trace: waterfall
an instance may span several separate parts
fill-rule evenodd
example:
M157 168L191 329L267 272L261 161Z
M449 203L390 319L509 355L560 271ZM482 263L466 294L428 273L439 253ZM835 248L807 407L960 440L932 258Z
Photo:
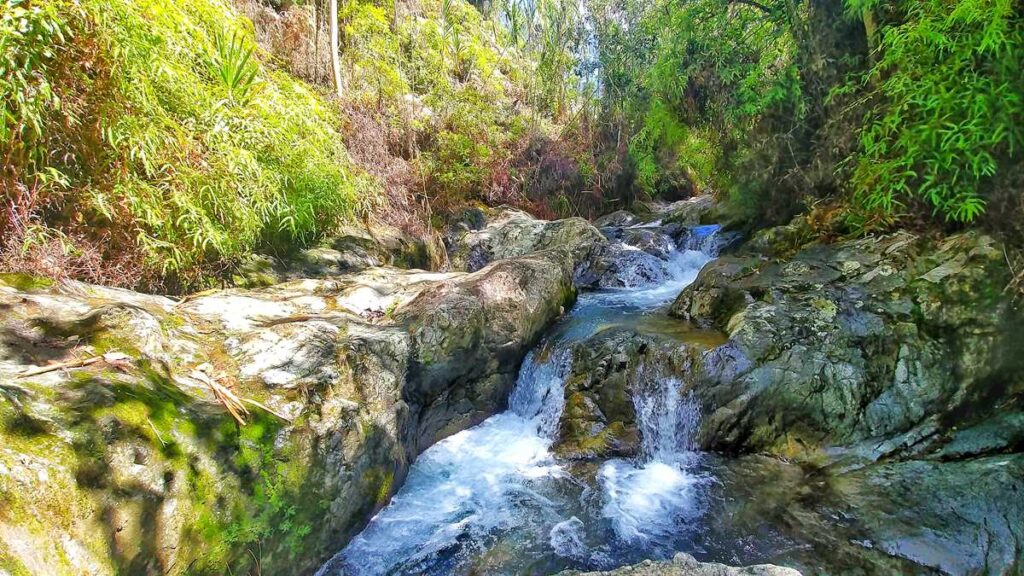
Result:
M564 406L563 384L571 365L569 349L563 348L552 351L544 362L537 361L537 354L543 355L545 351L532 351L526 356L518 378L509 399L509 410L519 416L536 424L539 435L544 438L552 439L557 431Z
M696 490L702 480L688 471L699 413L692 397L680 395L681 382L652 368L642 370L631 388L642 444L642 456L636 460L614 459L601 464L594 479L568 473L571 464L559 462L551 451L564 409L565 381L571 371L571 347L611 325L627 325L639 317L660 312L691 281L719 248L717 226L692 228L673 251L674 244L665 231L631 235L637 247L619 241L609 253L609 286L632 286L582 294L572 311L564 317L542 345L526 356L509 399L509 410L435 444L417 458L399 492L337 556L321 568L317 575L374 576L392 574L441 574L494 573L497 561L502 573L537 573L537 557L553 563L552 569L572 565L596 568L612 567L631 554L670 545L683 526L700 514Z
M695 461L695 439L700 415L699 406L692 394L681 394L682 383L677 377L664 375L658 368L643 366L638 368L633 400L638 428L641 434L642 454L636 462L623 459L611 460L602 465L598 475L605 497L602 513L610 522L617 536L629 544L649 544L656 549L659 539L669 538L702 513L695 491L704 480L686 471Z
M676 377L661 377L653 379L647 386L648 389L634 395L634 404L638 426L642 440L643 458L647 461L672 461L696 449L695 438L700 416L699 406L691 392L685 395L679 393L683 383Z
M453 435L425 451L411 468L405 484L388 507L377 514L363 532L318 572L318 576L344 574L352 576L426 572L425 565L444 573L445 559L457 558L467 550L479 550L493 533L520 527L529 515L523 510L550 508L551 502L531 487L528 482L563 476L549 451L564 405L563 384L570 365L568 348L547 353L532 351L525 359L510 398L510 410L489 419L480 425Z

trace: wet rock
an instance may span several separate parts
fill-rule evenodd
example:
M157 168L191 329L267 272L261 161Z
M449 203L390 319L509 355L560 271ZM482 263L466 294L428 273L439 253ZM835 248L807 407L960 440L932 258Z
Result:
M620 210L600 217L593 221L593 225L599 228L619 228L629 226L639 222L639 217L632 213L624 210Z
M1024 358L1014 351L1023 348L1022 315L1004 289L1009 276L1000 247L990 238L975 231L932 240L905 233L827 245L811 244L800 247L800 224L760 234L737 254L710 263L672 305L671 313L687 322L726 331L728 342L699 355L686 385L700 399L703 416L698 437L703 448L734 453L773 453L820 469L852 526L860 532L859 545L926 569L952 574L1010 573L1020 564L1022 515L1020 497Z
M673 203L659 210L663 215L663 222L667 224L672 223L679 224L686 227L691 227L709 223L705 218L716 206L715 200L710 196L702 195Z
M261 549L260 568L266 573L308 573L343 546L392 495L415 457L432 443L502 409L523 355L574 297L571 253L555 249L496 262L473 274L435 274L382 267L329 278L295 280L256 290L237 289L198 295L181 301L74 283L58 286L13 286L0 278L0 566L14 573L178 574L195 572L246 572L254 566L247 549ZM225 399L235 398L232 407L242 425L226 409ZM24 373L57 362L64 368Z
M572 346L571 368L565 382L565 404L554 449L555 453L568 460L593 460L619 456L631 457L639 455L643 433L636 411L636 397L649 395L649 388L668 378L684 375L694 367L693 358L708 346L699 340L675 333L658 334L627 328L612 328L598 333Z
M951 462L942 462L915 460L874 466L841 477L835 482L840 495L854 512L858 526L866 535L866 545L880 549L892 556L912 561L916 565L932 568L944 574L1012 574L1020 564L1024 532L1024 455L1015 454Z
M622 231L621 242L626 245L640 250L651 255L664 260L676 249L676 242L668 235L660 231L660 229L638 228L630 228Z
M698 562L694 557L684 553L677 553L672 560L659 562L648 560L635 565L608 571L590 572L584 572L572 571L562 572L560 576L799 576L800 572L790 568L768 565L758 565L740 568L727 566L722 564Z
M669 278L669 261L635 247L619 243L615 243L603 247L582 267L576 273L577 286L588 289L613 288L632 288L650 285L662 282Z

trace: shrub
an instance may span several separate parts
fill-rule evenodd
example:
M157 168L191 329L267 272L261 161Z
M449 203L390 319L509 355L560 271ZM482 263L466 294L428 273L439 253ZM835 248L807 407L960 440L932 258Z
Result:
M261 246L285 248L315 240L371 200L361 179L353 174L339 132L337 112L308 86L264 65L254 47L251 24L237 17L222 0L185 0L173 3L155 0L84 0L77 11L66 11L59 0L33 2L33 11L62 23L27 38L3 27L2 43L13 46L19 63L37 54L41 71L29 80L43 87L57 71L69 69L83 79L71 95L84 102L101 101L106 107L61 105L35 123L25 121L26 114L46 109L45 102L20 102L12 123L32 129L13 144L26 151L37 142L49 155L23 153L16 160L14 189L38 187L37 182L58 182L39 193L46 195L30 218L33 224L54 229L68 238L128 235L155 281L167 288L186 288L201 282L237 258ZM96 69L78 66L74 59L84 45L98 53ZM91 143L80 130L66 127L95 126L99 141ZM89 80L94 76L110 79L103 86ZM24 7L19 0L5 0L9 6ZM23 93L48 95L37 87ZM55 157L53 150L69 150L65 156Z
M937 216L947 221L972 222L982 213L993 177L1012 162L1020 162L1021 148L1024 144L1024 85L1020 82L1024 65L1024 23L1019 4L1013 0L920 0L889 4L871 0L848 0L847 4L856 14L875 11L884 19L874 53L876 60L862 81L875 104L860 134L861 148L855 158L854 184L860 208L885 214L898 213L914 202L925 202Z

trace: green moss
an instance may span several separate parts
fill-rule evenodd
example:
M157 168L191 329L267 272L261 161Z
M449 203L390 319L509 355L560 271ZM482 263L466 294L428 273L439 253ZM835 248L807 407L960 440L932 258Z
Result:
M0 273L0 283L20 291L29 292L46 289L53 286L53 281L47 278L37 277L22 273Z
M14 554L9 551L2 541L0 541L0 571L4 571L11 576L33 576L33 574Z
M393 486L394 478L394 471L383 467L376 467L368 470L363 473L363 484L366 488L366 501L372 503L374 507L379 507L385 505L390 497Z

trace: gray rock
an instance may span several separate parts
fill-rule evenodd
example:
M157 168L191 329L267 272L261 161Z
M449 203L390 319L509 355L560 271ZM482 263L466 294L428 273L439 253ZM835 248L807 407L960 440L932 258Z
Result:
M231 290L197 295L182 302L79 284L23 290L0 279L0 500L0 567L13 573L182 574L197 571L247 573L253 566L252 547L261 551L260 568L268 573L309 573L344 545L395 492L415 457L437 440L468 427L503 408L523 355L574 298L571 253L555 249L496 262L473 274L438 274L379 267L327 279L295 280L256 290ZM67 367L22 377L29 370L57 361ZM245 423L237 424L224 405L227 396L238 398L232 408Z
M577 267L587 261L596 248L607 242L597 229L581 217L552 221L539 220L522 211L506 207L492 210L484 227L474 230L464 230L448 240L449 259L454 270L476 271L492 261L513 257L553 248L561 248L569 250Z
M584 572L572 571L562 572L560 576L800 576L800 572L790 568L768 565L760 565L738 568L715 563L702 563L686 553L677 553L671 561L656 562L648 560L638 564L608 571L590 572Z
M602 216L593 221L593 225L599 228L613 227L618 228L632 225L639 221L639 217L630 212L624 210L621 210Z
M974 233L953 236L938 245L903 234L826 246L814 245L804 248L790 260L774 261L751 257L725 257L709 265L673 304L671 314L696 324L725 330L731 338L727 345L709 353L705 369L693 385L706 410L701 439L707 448L734 450L774 450L793 445L827 447L901 436L932 417L950 423L963 418L982 418L1000 398L1012 398L1022 390L1021 359L1009 352L1022 344L1020 316L1003 290L1007 273L1001 254L991 239ZM901 449L896 443L872 458Z

